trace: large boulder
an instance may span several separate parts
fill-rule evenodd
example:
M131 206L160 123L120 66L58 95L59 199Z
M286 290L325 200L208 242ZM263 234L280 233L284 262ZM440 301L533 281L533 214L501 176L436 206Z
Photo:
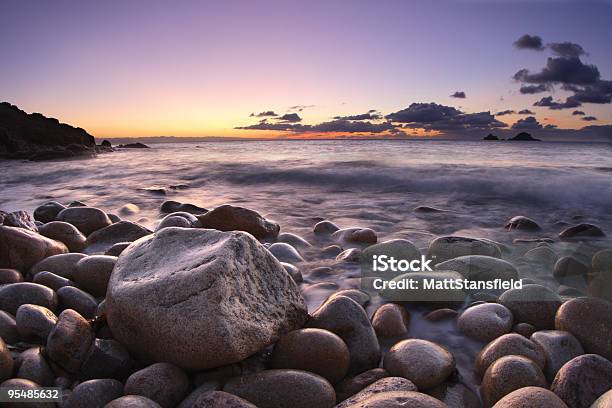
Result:
M22 305L26 304L39 305L54 311L58 305L58 299L56 293L51 289L45 286L34 283L26 282L19 282L0 286L0 310L3 310L13 315L17 313L18 308Z
M213 230L169 227L142 239L127 248L117 262L109 283L106 300L107 320L115 338L125 345L135 354L152 360L170 362L186 369L206 369L239 362L277 340L281 334L302 327L307 317L307 309L296 284L278 261L251 235L240 232L222 232Z
M65 244L71 252L80 252L86 247L86 238L74 225L61 221L53 221L42 225L39 229L39 233L51 239L59 241Z
M33 213L34 219L43 223L48 223L54 221L56 217L62 210L66 208L65 206L55 201L49 201L36 208Z
M279 235L280 227L277 223L267 220L258 213L252 210L246 208L228 205L222 205L204 214L197 215L199 226L223 231L244 231L249 233L258 239L274 239Z
M612 362L596 354L584 354L573 359L564 364L556 375L550 389L566 403L570 408L589 408L599 397L612 388Z
M0 226L0 268L16 269L25 272L33 265L45 258L54 255L68 252L68 248L62 243L45 237L27 229L7 226Z

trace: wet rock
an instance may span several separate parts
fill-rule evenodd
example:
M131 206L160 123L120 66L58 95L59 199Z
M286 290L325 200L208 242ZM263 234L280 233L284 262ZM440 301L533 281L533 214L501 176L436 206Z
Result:
M434 239L430 244L428 251L428 259L433 259L432 265L455 258L468 255L479 255L488 256L496 258L501 258L501 250L497 244L487 240L474 238L455 236L445 236Z
M167 213L184 212L196 215L205 213L209 210L189 203L181 203L176 201L168 200L161 204L160 211L163 213Z
M592 260L592 267L593 271L597 272L612 271L612 249L605 249L597 252L593 255Z
M335 386L337 401L340 402L356 394L368 386L385 377L389 377L389 373L385 370L381 368L375 368L356 375L356 376L350 378L346 378Z
M558 256L555 251L551 248L545 245L539 246L528 251L524 254L524 258L529 261L541 264L548 266L548 265L553 266L556 262L558 260Z
M82 259L77 263L73 278L76 283L83 289L92 295L98 297L105 297L109 279L118 258L104 255L94 255Z
M74 286L66 286L61 288L56 292L59 300L59 305L62 310L69 309L73 309L87 319L92 319L95 315L98 303L93 296Z
M114 400L107 404L104 408L162 408L159 404L152 400L148 398L142 396L132 395L127 395L120 398Z
M106 378L119 378L129 369L131 362L129 353L121 343L111 339L104 339L96 338L84 359L79 375L81 379Z
M117 243L124 242L132 242L147 235L152 234L152 231L136 223L128 221L120 221L96 231L87 237L88 252L96 251L97 252L104 252Z
M54 240L59 241L65 244L71 252L81 252L86 246L86 238L74 225L61 221L53 221L43 225L39 229L39 233L44 236Z
M307 326L328 330L336 334L345 341L350 353L349 374L356 374L378 366L380 358L380 347L374 330L363 308L354 300L344 296L336 296L329 299L314 312Z
M16 269L22 272L26 271L35 264L47 257L54 255L68 252L68 248L63 243L50 239L32 231L22 228L6 226L0 226L0 268Z
M48 223L54 221L59 213L67 207L55 201L50 201L36 208L33 213L34 219L41 222Z
M559 234L559 238L563 239L582 238L593 238L604 237L605 233L598 226L591 224L583 223L581 224L575 225L567 228L560 233Z
M448 308L443 308L441 309L433 310L425 315L423 319L430 321L435 322L448 319L452 319L458 316L458 311Z
M25 282L16 283L0 286L0 309L9 313L15 315L19 306L26 304L30 304L43 306L53 311L57 309L57 305L58 301L55 292L48 287L33 283Z
M454 381L448 381L428 390L427 389L427 394L439 400L448 405L449 408L481 408L482 406L479 398L472 390L462 383Z
M0 382L4 381L7 379L12 377L13 370L14 366L13 358L10 351L1 337L0 339Z
M174 227L191 228L192 224L189 220L184 217L172 215L167 215L169 216L164 217L156 228L156 232L164 228L170 227Z
M563 401L552 392L547 389L538 387L525 387L514 391L504 397L495 404L493 408L529 408L534 407L559 408L568 408Z
M354 404L346 407L349 408L401 408L405 407L416 408L448 408L448 406L440 401L426 394L413 391L393 391L376 394L356 404Z
M612 363L603 357L595 354L586 354L574 358L561 367L556 376L552 384L550 389L566 403L569 407L576 408L588 408L592 404L603 394L612 388Z
M547 382L539 366L529 359L521 356L510 355L502 357L493 362L485 372L480 390L486 406L490 407L506 395L518 389L529 386L533 386L545 388L548 386Z
M337 255L336 260L340 262L352 262L350 263L359 262L361 259L361 255L362 253L360 249L356 248L351 248L344 251Z
M42 271L47 271L68 279L72 279L76 268L76 263L87 256L85 254L75 253L69 253L67 254L61 254L48 257L34 265L29 273L33 276Z
M562 302L560 297L556 293L541 285L533 284L525 284L521 289L511 289L503 293L499 298L498 302L508 308L512 313L516 322L522 322L531 324L535 327L540 330L550 329L554 328L555 315Z
M463 312L459 317L457 321L459 329L467 336L480 341L489 342L502 335L511 331L513 320L513 316L509 309L502 305L493 303L485 303L470 307Z
M420 259L421 253L417 247L410 241L403 239L393 239L369 246L363 250L362 255L363 262L371 262L374 255L382 255L382 254L399 259L413 260L414 259Z
M271 253L281 262L303 262L304 260L300 254L295 248L288 244L284 243L274 243L268 248Z
M410 313L403 307L393 303L387 303L377 309L372 318L372 325L378 336L382 338L393 338L403 336L408 332L408 328L410 321Z
M0 285L22 282L23 278L22 274L18 271L14 269L0 269Z
M46 348L48 356L52 360L65 370L74 374L78 372L94 340L94 334L92 329L88 322L79 314L73 310L68 309L62 312L59 316L58 322L49 335Z
M512 329L512 331L523 336L527 338L530 338L533 333L537 331L537 329L532 325L528 323L519 323L515 325L514 325Z
M591 408L608 408L612 406L612 388L611 390L605 393L594 402L590 407Z
M575 258L566 256L558 259L554 266L553 271L553 276L558 279L562 279L568 277L585 275L588 273L588 267L576 259Z
M281 263L281 264L287 272L297 284L303 282L303 277L301 273L300 269L290 263L282 262Z
M530 218L523 216L515 216L506 223L505 228L509 230L515 230L536 231L541 230L540 226L536 222Z
M587 353L591 353L598 354L608 359L612 359L612 303L602 299L590 298L576 298L566 302L558 309L555 321L555 329L569 332L576 337Z
M240 361L273 342L282 334L303 326L307 316L306 306L295 283L276 259L250 235L239 232L224 232L202 229L166 228L131 245L118 260L110 281L106 299L107 320L115 338L137 355L156 360L164 360L189 369L206 369ZM191 339L202 337L208 341L194 343Z
M372 229L368 228L361 228L356 227L352 228L340 229L332 234L332 239L340 243L371 244L375 244L378 239L376 233Z
M313 231L315 234L322 235L330 235L339 230L340 229L337 225L330 221L324 220L319 222L314 226Z
M528 358L533 361L542 369L545 367L545 357L543 352L539 345L528 339L516 333L510 333L499 337L488 344L483 348L477 357L475 362L476 374L483 375L486 370L493 362L502 357L510 355L523 356Z
M410 380L400 377L388 377L378 380L336 406L335 408L345 408L354 407L374 396L381 394L399 391L417 391L417 387Z
M308 328L293 331L281 337L274 347L271 358L271 367L281 369L295 369L312 372L326 378L330 383L335 384L345 377L349 366L349 351L343 340L335 334L327 330Z
M75 286L74 282L70 280L50 272L45 271L41 271L36 274L33 279L33 283L36 283L50 288L56 291L65 286Z
M408 339L395 344L384 357L383 366L392 376L398 376L406 378L413 382L420 389L425 389L433 387L442 383L455 369L455 359L453 355L445 349L437 344L426 340L414 339Z
M587 290L588 295L591 297L604 299L612 303L612 269L608 271L594 273L591 277Z
M24 304L19 307L16 314L16 321L17 329L21 337L25 339L34 338L42 339L46 340L49 334L57 322L57 316L50 310L44 307L31 304Z
M95 379L87 381L81 383L75 387L62 408L79 408L83 407L94 408L102 408L108 403L123 396L123 384L117 380L111 379Z
M514 266L508 262L494 257L479 255L468 255L455 258L444 262L438 263L435 267L436 270L450 270L458 272L466 279L473 281L493 281L497 278L506 281L519 278L518 272Z
M254 404L260 408L330 408L334 406L336 398L334 390L327 380L315 374L304 371L294 370L278 369L274 370L267 370L254 374L231 379L225 384L223 391L236 395Z
M19 335L14 317L12 315L0 310L0 338L4 339L5 342L9 344L13 344L19 341Z
M91 207L72 207L62 210L56 217L57 220L67 222L75 226L80 231L87 236L93 232L112 224L111 221L105 212L97 208Z
M300 236L290 233L280 233L277 238L278 242L286 243L296 248L308 248L313 246L309 242Z
M222 231L244 231L249 233L258 239L276 239L280 230L280 226L276 223L263 218L260 214L250 209L228 205L223 205L197 217L201 227L215 229Z
M31 230L29 231L37 232L38 228L30 214L24 211L16 211L4 215L3 225L21 228Z
M223 391L210 391L200 396L191 407L194 408L257 408L256 406L241 398Z
M130 395L140 395L148 398L156 402L164 408L170 408L174 407L187 395L189 388L189 379L183 370L169 363L156 363L134 373L126 380L124 390L125 394Z
M344 289L333 293L328 300L334 297L339 296L344 296L350 298L359 304L360 306L364 307L370 302L370 297L367 293L362 291L358 289Z
M332 257L334 258L338 255L343 251L342 247L341 247L337 245L331 245L324 247L321 251L323 256L328 257Z
M23 351L16 360L16 372L14 376L32 381L44 387L53 387L55 380L55 374L46 360L43 355L40 346Z
M578 340L569 332L553 330L537 331L531 336L531 340L542 347L546 362L544 372L549 383L552 382L560 368L568 361L580 355L584 354L584 350Z

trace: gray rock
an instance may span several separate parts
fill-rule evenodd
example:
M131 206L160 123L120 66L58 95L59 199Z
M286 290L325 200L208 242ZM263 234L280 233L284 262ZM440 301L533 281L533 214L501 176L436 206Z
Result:
M506 281L519 278L518 272L514 266L508 262L494 257L479 255L468 255L458 257L444 262L438 263L435 267L436 270L450 270L458 272L465 278L472 281L492 281L499 279Z
M369 303L371 299L369 295L365 292L358 289L346 289L340 290L335 292L330 296L328 300L334 297L339 296L344 296L350 298L356 302L363 307L364 307Z
M337 255L336 260L339 262L348 262L353 263L360 262L361 260L362 251L360 249L356 248L350 248L346 250Z
M0 309L9 313L15 315L19 307L24 304L30 304L43 306L53 311L57 309L58 300L54 291L48 287L33 283L25 282L16 283L0 286Z
M72 279L76 268L76 263L87 256L85 254L75 253L69 253L67 254L61 254L48 257L34 265L29 273L33 276L42 271L47 271L68 279Z
M113 245L108 249L106 251L104 254L105 255L118 257L131 243L132 242L120 242Z
M567 228L560 233L559 234L559 238L563 239L582 238L597 238L604 237L605 233L598 226L591 224L583 223L581 224L575 225Z
M0 338L4 339L5 343L12 344L16 343L20 340L15 319L12 315L1 310L0 311Z
M286 243L296 248L307 248L312 247L312 244L300 236L290 233L280 233L277 238L278 242Z
M558 279L562 279L568 277L585 275L588 273L588 267L576 259L572 257L566 256L558 259L553 268L553 276Z
M554 328L555 315L562 302L560 297L556 293L541 285L533 284L526 284L520 289L511 289L503 293L499 298L498 302L511 310L516 322L522 322L531 324L540 330L550 329Z
M63 311L59 316L58 322L49 335L46 346L48 357L69 373L77 374L95 338L92 328L89 324L83 317L73 310L68 309Z
M378 240L377 235L372 229L368 228L353 227L353 228L340 229L332 234L332 239L333 239L341 244L376 244L377 240Z
M22 274L18 271L14 269L0 269L0 285L22 282L23 278Z
M377 335L382 338L394 338L403 336L408 332L408 328L410 321L410 313L403 307L393 303L388 303L379 307L374 314L372 318L372 325Z
M512 331L521 335L527 338L530 338L533 333L537 331L537 329L532 325L528 323L519 323L515 325L514 325L512 329Z
M536 222L530 218L523 216L515 216L506 223L505 228L509 230L517 230L536 231L541 230L540 226Z
M381 368L375 368L356 375L356 376L345 379L336 385L335 388L338 403L339 402L343 401L359 392L371 384L383 378L389 377L389 373L385 370Z
M24 211L16 211L4 215L3 225L27 229L34 232L38 232L38 228L30 214Z
M315 234L322 235L330 235L339 230L340 228L335 224L330 221L325 220L319 222L314 226L313 231Z
M334 407L337 408L345 408L352 407L376 395L386 393L398 391L417 391L416 385L409 380L401 377L387 377L378 380L364 388L364 389Z
M35 220L40 221L44 223L48 223L54 221L59 213L66 207L59 203L54 201L50 201L38 207L34 210L33 215Z
M161 213L170 213L183 212L197 215L200 214L206 213L208 210L204 208L196 206L196 205L188 203L181 203L173 200L168 200L161 204L160 209Z
M111 379L95 379L83 382L73 389L65 404L62 408L80 408L84 407L91 408L103 408L108 403L123 396L123 384L117 380Z
M509 309L502 305L493 303L485 303L470 307L463 312L457 320L458 328L467 336L487 343L504 334L509 333L512 327L513 317Z
M555 408L568 408L564 402L552 392L544 388L530 386L518 389L505 396L494 405L493 408L534 408L538 407Z
M274 243L267 249L281 262L290 262L288 263L297 262L303 262L304 258L300 254L294 247L288 244L284 243Z
M543 245L544 246L539 246L528 251L524 254L524 258L529 261L533 262L547 266L554 266L554 265L558 259L557 253L551 248L549 246Z
M303 282L303 277L299 268L292 264L291 263L281 262L281 264L294 281L299 284L299 283Z
M501 258L501 250L498 245L490 241L482 239L472 238L457 236L445 236L434 239L430 244L428 251L428 258L433 260L432 264L435 264L459 257L469 255L483 255L497 258Z
M63 243L50 239L30 230L21 228L1 225L0 228L0 268L16 269L23 273L37 263L47 257L58 254L67 253L68 249Z
M66 286L61 288L56 292L59 300L59 305L62 310L73 309L87 319L92 319L95 315L98 303L93 296L74 286Z
M74 225L61 221L53 221L43 225L39 229L39 233L44 236L54 240L59 241L65 244L71 252L81 252L86 246L86 238Z
M117 259L116 257L104 255L94 255L82 259L78 262L72 279L83 289L95 297L105 297L109 280Z
M183 217L170 214L163 218L156 228L156 232L164 228L170 227L174 227L191 228L193 223L184 217Z
M154 360L168 361L185 368L194 369L212 368L242 360L272 343L282 334L302 326L306 318L307 309L295 283L275 258L258 242L249 235L241 232L225 233L213 230L173 228L169 227L132 245L118 259L110 281L106 299L107 320L115 338L136 354ZM193 342L192 338L207 338L205 342Z
M189 379L183 370L169 363L156 363L134 373L126 380L124 391L126 395L140 395L148 398L156 402L164 408L172 408L179 404L182 399L186 396L189 390Z
M499 358L489 366L484 375L480 389L484 401L486 406L491 407L502 398L513 391L524 387L531 386L546 388L548 385L540 367L531 360L526 357L511 355Z
M252 210L245 208L228 205L223 205L197 217L201 227L215 229L222 231L244 231L249 233L258 239L276 239L280 230L280 226L276 223L263 218L260 214Z
M86 236L100 229L113 224L105 212L97 208L91 207L72 207L62 210L56 217L57 220L67 222L73 225Z
M593 255L591 263L593 271L598 272L612 271L612 249L605 249L597 252Z
M546 362L544 372L549 383L553 381L557 373L564 364L570 360L585 353L579 341L569 332L554 330L537 331L531 335L531 340L537 344L542 348Z
M53 371L43 355L40 347L36 347L25 350L18 356L18 365L16 368L16 377L26 379L34 382L44 387L51 387L54 385L55 375Z
M586 354L574 358L561 367L556 376L550 388L559 397L571 408L588 408L603 394L612 388L612 363L603 357L595 354Z
M138 224L128 221L120 221L100 229L96 231L87 237L87 250L89 253L94 252L105 252L115 244L122 242L132 242L148 235L152 234L152 231Z
M17 329L21 337L25 339L34 338L42 339L46 340L49 334L57 322L57 316L50 310L42 306L30 304L24 304L19 307L16 314L16 321Z
M36 274L33 279L33 283L36 283L50 288L56 291L65 286L75 286L74 282L70 280L50 272L45 271L41 271Z
M223 391L210 391L200 396L190 408L257 408L256 406L241 398Z
M134 395L127 395L120 398L114 400L107 404L104 408L162 408L159 404L152 400L148 398L142 396Z
M501 336L488 344L483 348L476 358L475 367L477 374L483 375L488 367L499 358L510 355L523 356L528 358L535 362L542 370L545 365L545 357L543 352L539 345L528 339L516 333L510 333Z
M14 365L13 358L10 351L1 337L0 339L0 382L4 381L12 377Z
M129 369L131 362L129 353L121 343L111 339L104 339L96 338L87 353L80 370L79 375L80 379L109 378L119 378Z

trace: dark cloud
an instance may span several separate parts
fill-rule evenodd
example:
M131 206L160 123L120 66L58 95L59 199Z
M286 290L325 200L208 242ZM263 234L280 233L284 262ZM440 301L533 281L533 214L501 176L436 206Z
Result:
M384 117L392 122L403 123L406 127L415 128L422 128L426 130L451 131L479 130L506 127L506 124L495 119L494 115L489 112L470 113L465 113L455 108L434 103L413 103L407 108L390 114Z
M556 55L564 57L578 57L586 54L586 53L582 46L578 44L570 42L562 42L558 43L552 43L547 45L552 51Z
M576 110L572 112L572 115L577 116L581 115L585 115L585 112L584 111Z
M584 103L607 104L612 102L612 81L606 80L600 80L594 84L581 87L569 85L563 87L565 88L563 89L574 92L573 98L577 101Z
M332 119L339 120L351 120L355 121L370 120L377 120L382 118L382 116L375 110L371 110L366 113L362 114L343 116L337 116Z
M288 113L283 115L276 118L277 120L285 122L292 123L300 122L303 119L296 113Z
M586 116L582 117L582 120L585 121L597 121L598 119L596 117L592 116Z
M295 105L289 107L288 110L296 110L299 112L303 111L305 109L312 108L316 106L317 105Z
M450 97L464 99L466 98L466 93L463 91L457 91L450 95Z
M557 125L552 124L548 124L544 126L544 129L556 129L557 127Z
M283 131L292 131L296 130L296 128L302 125L297 125L286 123L271 123L264 120L259 122L259 123L247 126L237 127L234 129L247 130L262 130Z
M266 121L262 121L257 124L241 127L236 127L236 129L247 130L262 130L285 131L300 133L382 133L388 131L395 131L392 133L396 133L396 126L388 122L378 123L344 120L334 120L313 125L307 125L287 123L271 123Z
M271 111L266 111L258 113L259 114L252 113L248 116L253 117L274 117L278 116L275 112L270 110Z
M585 64L577 57L558 57L556 58L548 58L546 66L539 73L532 73L526 69L519 70L514 76L515 80L525 83L540 84L547 84L549 85L558 83L565 84L584 85L593 84L599 81L600 75L598 68L594 65Z
M541 37L537 36L532 36L528 34L524 34L524 35L514 42L514 46L519 49L529 49L536 50L540 51L544 49L543 43Z
M535 113L528 109L523 109L518 112L519 115L532 115Z
M499 112L494 115L496 116L502 116L514 114L517 113L513 110L506 110Z
M517 130L533 130L542 129L543 125L539 123L535 117L531 116L522 119L520 119L515 123L513 124L511 128Z
M550 86L546 84L540 84L536 85L525 85L521 86L520 91L521 94L535 94L545 92L550 90Z
M565 102L558 102L553 100L552 96L547 96L549 97L544 97L538 101L533 104L533 106L543 107L547 107L551 109L556 110L566 109L578 107L582 105L580 102L571 97L566 98Z

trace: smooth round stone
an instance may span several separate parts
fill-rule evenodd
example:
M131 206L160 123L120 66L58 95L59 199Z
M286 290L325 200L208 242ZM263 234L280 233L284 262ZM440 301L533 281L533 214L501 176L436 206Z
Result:
M584 354L569 361L559 370L550 388L559 397L570 407L575 408L588 408L603 394L612 388L612 362L599 355L593 354Z
M193 223L184 217L179 216L170 214L162 219L162 220L158 225L155 230L158 231L164 228L170 227L174 227L191 228Z
M217 207L203 214L198 215L198 226L209 229L213 229L223 231L243 231L247 232L259 240L272 239L276 239L280 230L280 226L275 222L267 219L255 211L247 208L229 205L225 204Z
M73 278L74 281L84 290L96 297L105 297L109 280L117 259L116 257L104 255L93 255L82 259L77 263Z
M119 213L122 215L134 215L140 212L140 209L137 204L129 203L124 205L119 209Z
M76 311L68 309L60 313L57 323L47 338L46 349L48 357L62 368L72 374L78 373L95 338L95 335L89 323L79 314Z
M515 333L508 333L492 341L483 348L476 359L475 365L476 371L479 375L483 375L486 370L493 362L502 357L510 355L524 356L535 362L540 368L544 368L545 364L545 356L539 345L524 337Z
M343 243L368 244L375 244L378 239L376 233L372 229L368 228L363 228L356 227L352 228L340 229L332 234L332 238L338 242Z
M558 279L562 279L568 277L585 275L588 273L588 267L573 257L566 256L558 259L553 268L553 276Z
M576 337L587 353L591 353L598 354L608 359L612 359L612 303L602 299L590 298L576 298L566 302L558 309L555 321L555 329L569 332Z
M326 235L330 235L339 230L340 228L335 224L329 221L325 220L319 222L314 226L313 231L315 234Z
M442 383L455 369L455 359L453 355L445 349L435 343L426 340L414 339L408 339L395 344L384 357L383 366L389 373L390 375L403 377L408 379L414 383L419 389L425 389L434 387Z
M334 274L334 272L332 268L325 266L320 266L322 267L318 267L314 268L308 272L308 278L318 280L326 279Z
M371 384L381 379L389 376L388 372L381 368L377 368L368 370L353 377L347 378L343 380L335 386L337 401L340 402L356 394Z
M426 394L413 391L394 391L392 392L386 392L374 395L369 398L351 406L347 406L346 408L423 408L448 408L448 406L442 402Z
M74 282L68 279L50 272L46 271L41 271L36 274L33 279L33 282L50 288L56 291L65 286L75 286Z
M552 382L560 368L568 361L580 355L584 354L583 348L579 341L569 332L554 330L548 330L544 331L539 331L532 334L531 340L537 344L542 348L546 361L544 372L549 383Z
M387 303L377 309L372 318L372 325L378 336L382 338L391 338L403 336L408 332L408 326L410 322L410 313L403 307L393 303Z
M433 322L450 319L455 319L458 315L458 311L448 308L440 308L442 309L437 309L430 312L424 315L424 319Z
M281 262L281 264L289 274L296 283L300 283L303 282L303 277L300 270L294 265L289 263L283 262Z
M298 251L292 246L288 244L284 243L274 243L267 249L281 262L287 262L291 263L296 262L303 262L304 260Z
M481 239L457 236L444 236L435 239L430 244L428 250L428 259L433 259L433 264L435 264L459 257L469 255L482 255L497 258L501 258L501 250L498 245L490 241Z
M162 408L159 404L152 400L143 396L135 395L127 395L111 401L103 408Z
M457 320L458 328L467 336L480 341L489 342L502 335L511 331L513 320L513 316L509 309L502 305L494 303L486 303L470 307L463 312Z
M94 408L102 408L108 403L123 396L123 384L117 380L113 379L94 379L80 383L74 388L62 408L79 408L83 407Z
M18 378L12 378L0 383L0 388L22 389L25 390L35 390L40 388L40 385L30 380ZM34 402L25 402L22 401L18 402L6 402L2 403L2 408L49 408L50 403Z
M484 375L480 389L484 401L487 406L492 406L503 397L511 392L524 387L531 386L546 388L548 384L540 367L531 360L526 357L511 355L499 358L489 366Z
M313 246L309 242L300 236L295 234L289 233L282 233L278 235L277 241L279 242L286 243L296 248L307 248Z
M18 308L16 315L16 321L17 329L21 337L25 339L34 337L40 339L46 340L49 334L57 322L57 316L50 310L42 306L30 304L24 304Z
M363 307L369 303L371 298L367 293L358 289L344 289L333 293L328 300L334 297L340 296L344 296L349 298L353 300Z
M329 382L319 375L299 370L274 369L231 379L225 384L223 391L236 395L254 404L259 408L330 408L334 406L336 398L334 389Z
M41 205L34 210L33 215L35 220L40 221L44 223L48 223L54 221L57 216L62 210L66 208L65 206L55 201L51 201Z
M40 347L34 347L26 350L20 354L16 360L16 370L15 377L30 380L44 387L50 387L54 385L55 379L55 374L43 355Z
M352 299L345 296L335 296L328 300L313 313L311 319L307 322L307 326L331 331L341 337L348 347L350 354L349 374L356 374L379 366L380 358L380 348L376 334L364 309Z
M361 260L361 256L362 252L360 249L356 248L349 248L336 256L336 260L339 262L348 262L353 263L358 262Z
M67 222L73 225L86 236L97 230L103 228L112 224L112 222L104 211L93 207L73 207L62 210L56 217L57 220Z
M65 244L71 252L81 252L86 246L86 238L74 225L61 221L52 221L39 227L39 233L44 236L61 242Z
M171 213L170 213L163 218L165 218L173 216L181 217L189 221L192 227L198 220L197 217L193 214L189 212L183 211L176 211Z
M30 270L30 274L33 276L42 271L47 271L68 279L72 279L74 272L76 269L76 264L88 255L77 253L69 253L67 254L61 254L48 257L38 263Z
M591 408L608 408L612 407L612 388L611 390L605 393L594 402L590 407Z
M518 389L505 396L494 405L493 408L568 408L564 402L552 392L544 388L530 386Z
M5 342L9 344L13 344L19 341L19 334L17 330L16 322L14 316L4 311L0 310L0 338L4 339Z
M34 283L23 282L0 286L0 309L9 313L15 315L19 307L24 304L31 304L43 306L51 310L57 310L58 299L55 292L51 289L45 286Z
M379 394L400 391L417 391L417 387L410 381L401 377L386 377L375 382L365 388L336 406L335 408L344 408L358 406L358 404L369 399L371 397Z
M508 221L505 226L506 229L511 230L537 231L541 229L539 225L532 219L525 216L515 216Z
M118 216L115 214L111 213L107 213L107 215L113 224L117 223L121 221L123 220Z
M575 225L567 228L560 233L559 234L559 238L563 239L582 238L600 238L605 236L605 234L600 227L595 225L586 223Z
M508 308L512 313L516 322L522 322L531 324L540 330L550 329L554 328L555 315L562 303L561 299L556 293L541 285L533 284L526 284L520 289L511 289L505 292L499 297L498 302Z
M612 271L612 249L606 249L596 252L593 256L591 262L592 267L593 271L597 272Z
M147 397L156 402L164 408L171 408L176 406L187 394L189 390L189 379L183 370L169 363L156 363L134 373L126 380L124 391L126 395L139 395Z
M54 255L68 252L68 248L61 242L50 239L30 230L22 228L0 225L0 251L3 255L0 259L0 268L16 269L24 273L34 265L45 258Z
M468 295L465 291L457 287L445 287L445 282L452 280L460 280L464 277L458 272L445 270L426 272L411 272L400 275L390 281L399 283L411 279L421 290L390 289L388 288L377 291L385 300L393 302L403 302L415 304L421 306L423 305L435 308L442 307L458 308L463 305ZM425 282L433 282L434 288L430 289L425 289ZM374 285L368 288L375 290ZM439 289L437 285L442 285Z
M121 242L133 242L145 236L152 234L152 231L137 223L126 221L119 221L109 225L92 233L87 237L88 253L99 252L105 252L115 244Z
M527 338L530 338L533 333L537 331L537 329L532 325L528 323L519 323L515 325L514 325L512 329L512 331L521 335Z
M14 269L0 269L0 285L2 285L14 283L18 283L23 281L23 277L21 273L18 271Z
M350 359L349 351L343 340L335 334L327 330L308 328L293 331L281 337L274 347L271 358L271 367L281 369L295 369L313 372L327 379L330 383L335 384L345 377L348 370Z
M334 258L344 251L343 250L342 247L341 247L337 245L331 245L324 247L321 251L322 255L326 257L334 257Z
M457 382L451 380L443 383L433 388L426 391L427 394L443 402L452 408L482 408L482 404L477 394L461 382Z
M190 408L257 408L256 406L241 398L223 391L210 391L201 395Z
M56 292L59 300L59 305L62 310L71 309L75 310L87 319L91 319L95 317L95 314L98 304L94 297L80 289L73 286L66 286L61 288Z
M105 255L118 257L131 243L132 242L120 242L115 244L113 244L109 249L108 248L104 254Z
M197 406L196 403L197 401L202 395L210 393L212 391L218 391L221 389L221 385L220 381L208 380L198 385L194 382L197 388L190 392L188 396L181 401L177 408L192 408ZM221 395L219 398L210 400L206 399L206 402L212 407L219 406L223 407L222 403L238 402L235 400L227 399L223 399ZM239 400L244 401L237 396L231 396ZM231 395L231 394L224 393L224 394Z
M557 253L551 248L547 246L539 246L528 251L524 254L524 258L529 261L545 265L554 265L558 258Z
M12 377L13 370L14 366L14 362L11 353L6 344L2 338L0 338L0 382Z
M475 255L468 255L451 259L447 261L435 264L435 270L450 270L458 272L466 279L473 281L492 281L496 279L507 281L519 278L518 272L514 266L508 262L491 256Z

